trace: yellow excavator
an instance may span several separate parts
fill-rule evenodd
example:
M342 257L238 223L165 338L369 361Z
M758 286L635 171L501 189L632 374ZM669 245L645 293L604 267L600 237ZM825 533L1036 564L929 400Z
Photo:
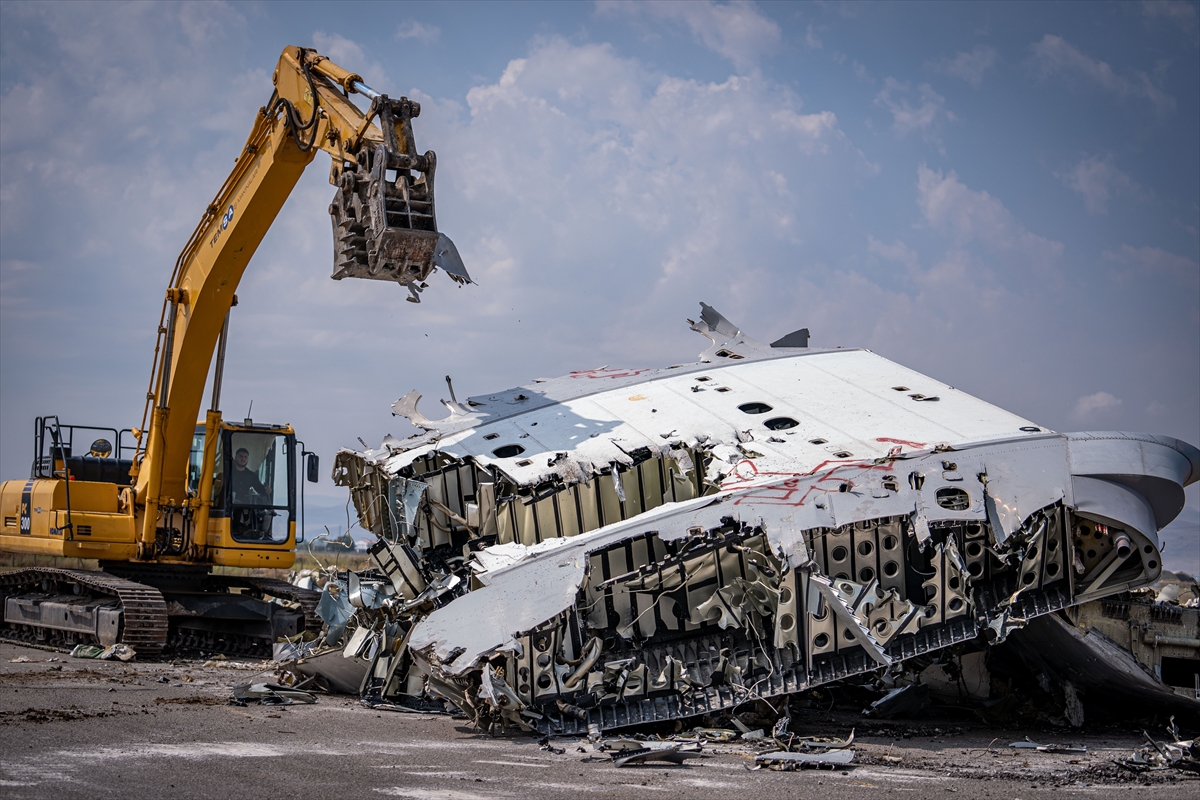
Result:
M407 98L393 99L368 87L362 78L309 49L289 46L283 51L273 76L274 93L258 114L241 155L178 258L164 301L141 426L121 430L62 424L54 415L36 419L31 476L0 484L0 552L100 560L101 572L55 568L30 568L0 573L3 620L0 637L50 647L128 644L141 656L203 651L264 657L276 640L316 625L317 594L275 579L214 574L213 567L289 568L295 560L297 474L302 466L308 480L317 480L317 456L302 450L291 426L222 420L220 398L230 312L242 274L296 183L321 149L332 156L334 279L349 277L393 281L409 289L407 300L418 302L427 277L438 267L460 285L471 281L452 242L437 230L434 208L435 153L417 154L411 125L421 106ZM210 407L198 423L210 369L213 375Z

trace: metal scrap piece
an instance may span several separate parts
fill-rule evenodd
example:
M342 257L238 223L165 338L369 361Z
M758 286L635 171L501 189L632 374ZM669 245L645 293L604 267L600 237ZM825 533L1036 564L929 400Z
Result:
M644 747L632 750L622 750L613 754L614 765L619 768L635 764L642 764L652 761L663 761L676 764L682 764L686 759L699 757L703 754L697 749L684 749L684 744L671 744L663 747Z
M1069 754L1086 754L1088 751L1086 746L1080 745L1038 744L1027 737L1022 741L1018 741L1010 743L1010 748L1025 749L1030 749L1046 753Z

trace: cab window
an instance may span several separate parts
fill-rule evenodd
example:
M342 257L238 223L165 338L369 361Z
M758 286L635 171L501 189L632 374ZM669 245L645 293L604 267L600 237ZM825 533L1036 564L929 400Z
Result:
M232 537L239 542L281 543L287 540L291 513L291 483L293 471L293 456L290 437L284 434L235 431L230 434L228 446L229 457L223 482L228 486Z

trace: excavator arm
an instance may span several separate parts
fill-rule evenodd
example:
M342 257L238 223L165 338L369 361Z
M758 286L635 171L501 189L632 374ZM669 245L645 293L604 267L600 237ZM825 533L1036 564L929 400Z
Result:
M437 230L434 203L435 154L417 154L410 120L419 115L420 105L403 97L396 101L367 87L361 78L309 49L289 46L283 51L273 76L275 92L257 115L243 151L178 258L164 302L149 389L132 472L133 484L121 501L137 511L138 558L152 558L164 515L183 522L195 535L188 549L192 557L201 557L212 483L211 467L219 424L220 358L206 425L205 474L199 491L188 492L189 455L211 362L219 340L223 349L227 318L242 274L298 180L321 149L332 157L330 180L337 188L330 209L334 235L334 279L353 277L393 281L408 287L415 303L427 277L438 266L458 283L471 282L452 242ZM365 113L349 100L355 93L371 101Z

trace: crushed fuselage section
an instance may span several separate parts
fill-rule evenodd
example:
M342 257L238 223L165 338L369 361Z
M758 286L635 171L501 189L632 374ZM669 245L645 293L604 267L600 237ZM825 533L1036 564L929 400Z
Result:
M376 689L381 698L423 690L468 711L481 726L513 724L552 733L610 729L706 714L871 672L956 644L1001 642L1034 617L1155 582L1162 570L1157 531L1178 513L1183 487L1200 477L1200 451L1174 439L1123 433L1056 434L867 352L785 348L776 353L735 332L717 329L709 361L663 370L592 370L504 392L445 403L452 415L435 423L418 414L414 395L395 405L427 433L364 453L340 452L334 477L350 489L361 523L380 538L376 561L386 578L381 627L406 665Z

